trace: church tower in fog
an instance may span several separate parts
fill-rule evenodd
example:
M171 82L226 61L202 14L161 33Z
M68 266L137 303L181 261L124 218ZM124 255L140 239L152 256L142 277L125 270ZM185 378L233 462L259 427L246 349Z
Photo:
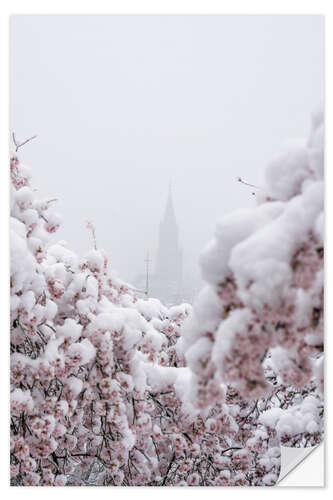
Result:
M153 296L160 298L167 303L177 303L182 297L182 252L180 248L179 241L178 227L173 202L171 186L170 184L167 201L163 218L160 223L157 253L155 263L156 261L153 283Z

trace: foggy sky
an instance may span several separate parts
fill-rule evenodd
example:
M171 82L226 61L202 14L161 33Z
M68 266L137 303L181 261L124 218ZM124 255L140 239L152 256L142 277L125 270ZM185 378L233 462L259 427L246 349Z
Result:
M11 23L11 126L21 140L37 133L38 138L21 149L21 159L32 167L34 184L44 194L59 197L57 211L64 215L64 223L57 237L68 241L73 249L84 254L92 245L84 223L88 218L96 224L97 244L108 252L112 265L124 279L131 280L143 270L146 249L153 253L157 244L158 224L163 215L170 179L187 272L198 273L197 261L200 250L213 235L216 220L234 209L253 205L252 191L236 181L237 175L258 186L263 180L264 167L285 142L307 136L311 111L323 103L323 18L319 16L13 16Z

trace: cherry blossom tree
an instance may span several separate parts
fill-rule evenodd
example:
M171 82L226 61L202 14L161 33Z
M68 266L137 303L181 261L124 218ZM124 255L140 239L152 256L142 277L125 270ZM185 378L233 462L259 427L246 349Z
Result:
M258 205L251 210L241 211L223 219L218 226L215 238L204 252L201 262L206 285L192 306L184 304L167 308L159 300L144 298L120 279L110 267L105 252L98 249L94 225L90 221L87 225L93 237L93 248L83 259L76 255L64 241L55 242L54 235L62 221L52 208L56 200L41 199L31 185L29 168L21 164L15 152L11 160L11 476L14 485L149 485L153 486L272 485L277 482L280 466L280 442L293 446L309 446L319 442L322 434L323 345L322 118L319 114L314 119L310 138L303 148L280 157L268 167L265 187L257 193Z
M313 115L310 138L298 149L282 153L267 168L265 186L257 191L257 205L251 209L238 211L223 218L217 227L214 239L208 244L201 257L202 272L207 284L195 301L193 313L185 325L182 342L186 360L192 371L192 399L201 408L213 406L221 399L217 389L223 383L233 388L243 401L255 401L266 409L258 419L286 445L313 445L319 442L322 434L323 390L323 130L323 118L321 112Z
M166 309L157 299L144 300L136 297L129 287L108 270L107 258L103 252L94 248L84 259L80 259L62 242L53 244L48 236L59 228L60 218L51 210L52 200L39 200L31 187L29 170L14 156L11 160L12 193L11 224L11 423L12 434L11 455L11 472L14 484L37 485L62 485L74 480L77 485L89 480L93 468L97 468L98 484L142 484L150 479L153 460L144 450L146 436L152 432L152 419L150 414L154 405L148 393L144 364L177 365L178 358L174 345L179 334L180 321L186 317L191 307L187 305Z

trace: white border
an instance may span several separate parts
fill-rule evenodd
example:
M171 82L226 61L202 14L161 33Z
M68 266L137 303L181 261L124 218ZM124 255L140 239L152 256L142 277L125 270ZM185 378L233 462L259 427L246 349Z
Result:
M216 487L207 489L193 488L140 488L119 488L115 489L103 488L94 489L86 488L47 488L9 488L8 483L8 382L9 365L8 360L8 277L9 273L8 226L8 208L9 204L8 189L8 142L9 120L8 108L9 86L9 16L15 14L195 14L324 14L326 18L326 67L327 71L326 88L332 90L332 68L333 60L331 52L333 33L332 1L328 0L208 0L95 0L91 1L81 0L11 0L2 0L0 11L0 56L1 66L0 107L1 111L0 118L1 154L0 182L1 192L0 196L1 234L0 258L1 320L1 363L2 374L0 381L2 409L0 413L2 434L1 439L0 468L0 479L1 493L9 498L24 497L33 499L46 495L53 497L61 496L67 498L77 495L85 499L92 495L121 497L129 495L151 497L157 495L165 498L171 494L175 496L195 496L205 494L212 496L230 495L236 497L246 494L248 499L268 494L273 495L280 495L282 491L278 488L271 488L268 493L267 488L227 488L221 489ZM327 165L326 171L327 213L331 212L332 202L333 177ZM329 494L330 484L328 488L314 491L308 488L302 490L303 499L315 495ZM326 290L327 332L329 329L329 304L330 288L327 283ZM327 137L330 131L329 94L326 100L327 119L326 123ZM330 255L332 231L327 236L326 255ZM327 140L326 166L329 162L329 144ZM326 459L326 471L330 470L332 464ZM326 263L327 276L329 273L329 259ZM329 343L329 335L326 335L326 348ZM326 364L328 370L331 363ZM329 442L327 448L331 447Z

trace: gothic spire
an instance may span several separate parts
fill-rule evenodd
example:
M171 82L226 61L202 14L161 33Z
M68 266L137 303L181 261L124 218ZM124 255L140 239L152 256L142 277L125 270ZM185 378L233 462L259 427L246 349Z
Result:
M172 193L172 188L171 179L169 182L168 197L166 206L165 210L164 221L169 220L176 222L175 210L174 209Z
M158 246L156 258L155 279L154 289L159 297L168 302L173 302L179 299L175 298L180 294L182 283L182 254L179 243L178 228L173 201L171 183L170 181L165 209L163 218L160 223L159 232Z

